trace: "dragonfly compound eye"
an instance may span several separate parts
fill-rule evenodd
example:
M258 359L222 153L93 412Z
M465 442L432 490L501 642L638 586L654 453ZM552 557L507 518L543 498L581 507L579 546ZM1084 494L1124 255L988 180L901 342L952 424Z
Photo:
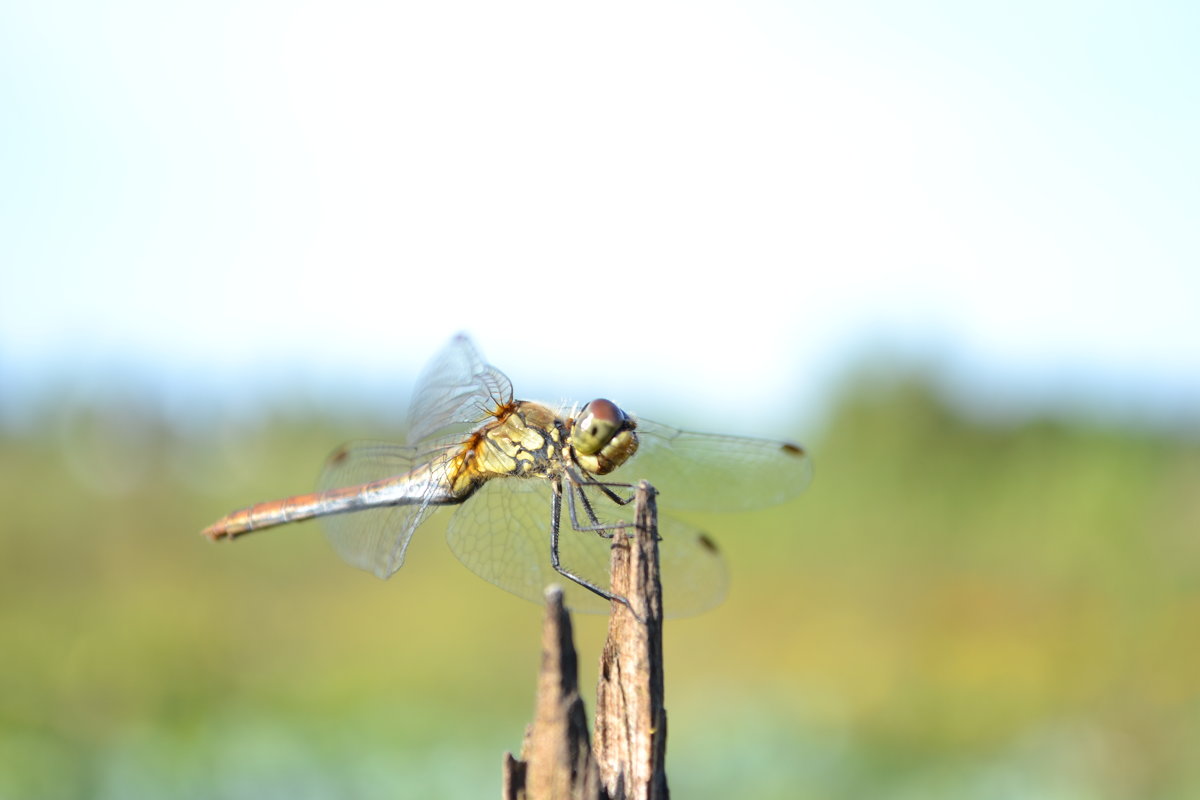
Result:
M603 449L626 424L627 419L623 411L612 402L604 399L596 399L584 406L574 423L569 439L571 445L582 455L593 455Z

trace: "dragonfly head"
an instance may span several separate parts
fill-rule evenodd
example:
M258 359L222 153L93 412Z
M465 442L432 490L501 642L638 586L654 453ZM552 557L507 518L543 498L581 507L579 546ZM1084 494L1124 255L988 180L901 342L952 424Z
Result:
M572 423L568 442L574 450L577 462L585 469L593 474L601 475L606 474L617 468L636 452L638 443L635 431L636 423L615 404L605 399L597 399L586 404Z

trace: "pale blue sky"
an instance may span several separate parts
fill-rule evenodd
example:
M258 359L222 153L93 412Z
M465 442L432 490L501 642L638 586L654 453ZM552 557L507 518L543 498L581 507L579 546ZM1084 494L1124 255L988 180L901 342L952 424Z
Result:
M413 374L455 330L465 329L526 394L550 400L603 394L653 412L688 401L699 418L714 419L734 404L749 413L746 434L809 405L850 353L871 343L938 352L987 396L1112 395L1114 405L1175 408L1200 398L1200 47L1200 13L1187 3L638 3L128 2L0 5L0 379L9 398L57 375L140 375L165 391L244 403L265 388L337 386L342 392L396 392L403 405ZM637 364L640 347L661 354L657 362Z

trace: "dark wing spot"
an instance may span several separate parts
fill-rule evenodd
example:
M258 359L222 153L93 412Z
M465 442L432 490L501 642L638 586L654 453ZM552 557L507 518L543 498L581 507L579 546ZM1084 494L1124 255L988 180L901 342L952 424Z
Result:
M331 455L329 460L331 465L339 465L346 460L349 454L349 449L343 446L339 448Z
M719 552L716 542L705 533L698 534L697 540L698 544L703 548L708 551L715 554Z
M786 453L793 456L801 456L805 455L805 451L801 446L790 443L783 443L781 446L781 450Z

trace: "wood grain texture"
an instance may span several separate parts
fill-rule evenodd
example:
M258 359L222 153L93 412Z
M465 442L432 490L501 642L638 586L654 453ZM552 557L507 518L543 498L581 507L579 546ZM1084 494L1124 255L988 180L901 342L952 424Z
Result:
M637 489L634 536L616 537L612 549L612 591L628 599L629 606L614 601L609 621L608 636L601 656L595 729L595 749L602 785L611 800L663 800L669 796L665 771L666 719L662 649L662 592L659 570L655 492L645 481Z

